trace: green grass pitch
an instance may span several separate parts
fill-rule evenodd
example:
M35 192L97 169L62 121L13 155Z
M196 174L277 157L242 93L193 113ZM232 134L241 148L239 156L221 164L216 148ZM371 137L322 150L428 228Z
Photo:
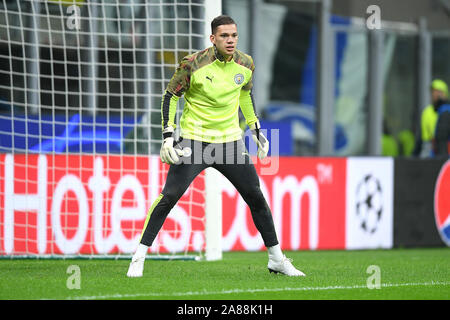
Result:
M85 260L81 259L53 260L36 260L32 259L0 260L0 299L108 299L221 300L262 300L343 299L348 300L433 299L446 300L450 298L450 248L429 248L423 249L366 250L362 251L306 251L284 252L307 277L292 278L280 275L270 274L267 269L267 252L225 252L221 261L168 261L146 260L143 278L126 278L129 260ZM72 264L79 268L79 288L69 288L74 274L70 268ZM369 289L368 283L376 288Z

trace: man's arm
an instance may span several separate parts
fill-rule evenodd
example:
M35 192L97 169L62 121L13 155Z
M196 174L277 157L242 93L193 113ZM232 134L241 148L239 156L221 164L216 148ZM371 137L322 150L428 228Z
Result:
M258 118L256 114L254 101L252 93L253 84L252 80L255 67L252 60L250 60L251 63L250 68L252 72L251 77L247 83L242 87L240 95L239 100L240 107L252 134L252 138L256 144L258 148L257 156L261 159L265 158L267 156L269 149L269 143L265 136L260 130L260 124Z
M242 112L250 129L251 129L252 137L258 148L257 156L261 159L266 157L268 153L269 149L269 143L265 136L260 130L260 124L255 111L253 97L250 90L246 90L242 89L240 97L240 104Z
M190 83L190 74L191 68L188 60L185 56L181 62L170 81L165 92L163 96L161 105L162 127L163 132L169 127L176 128L175 121L175 117L177 105L178 100L189 87Z
M255 70L255 66L251 57L247 55L245 66L251 70L251 75L247 82L242 88L240 93L239 102L241 110L246 120L246 124L249 126L255 123L258 119L256 114L254 101L252 93L253 83L253 74Z
M258 120L255 109L254 104L254 102L251 90L246 90L242 89L241 92L239 100L241 110L246 120L247 125L249 126L253 124Z
M173 134L176 127L175 121L175 117L177 106L177 101L185 91L189 88L190 80L190 66L186 57L184 58L171 79L165 92L162 99L161 106L162 129L163 139L163 143L161 147L160 154L161 159L164 163L173 164L179 161L178 156L182 156L182 151L174 148L174 139Z
M174 129L176 128L175 120L175 116L177 107L177 102L179 98L179 96L178 96L167 90L166 90L164 95L163 96L161 105L162 119L162 123L163 137L165 138L164 134L164 130L167 130L168 126Z

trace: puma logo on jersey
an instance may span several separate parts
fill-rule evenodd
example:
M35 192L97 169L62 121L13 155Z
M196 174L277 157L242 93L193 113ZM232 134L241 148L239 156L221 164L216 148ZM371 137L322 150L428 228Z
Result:
M206 79L210 80L211 84L212 83L212 79L215 77L213 75L211 78L208 76L206 76Z

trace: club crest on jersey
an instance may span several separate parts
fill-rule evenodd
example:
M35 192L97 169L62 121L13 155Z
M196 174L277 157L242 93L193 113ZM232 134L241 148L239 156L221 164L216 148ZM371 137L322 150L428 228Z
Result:
M238 75L237 73L234 77L234 80L237 85L239 85L243 83L244 81L244 75L240 73Z

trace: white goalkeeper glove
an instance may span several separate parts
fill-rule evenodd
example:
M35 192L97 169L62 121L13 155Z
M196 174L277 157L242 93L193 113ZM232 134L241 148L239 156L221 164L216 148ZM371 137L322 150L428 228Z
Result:
M174 147L174 141L173 134L174 130L173 127L169 126L163 131L163 136L164 140L162 146L161 145L160 155L161 161L168 164L174 164L179 161L179 156L183 156L183 152L181 149L175 148Z
M269 143L267 139L263 134L260 129L260 125L259 121L258 121L253 124L249 126L252 134L252 138L256 144L258 148L257 154L258 158L262 160L263 159L267 156L269 149Z

